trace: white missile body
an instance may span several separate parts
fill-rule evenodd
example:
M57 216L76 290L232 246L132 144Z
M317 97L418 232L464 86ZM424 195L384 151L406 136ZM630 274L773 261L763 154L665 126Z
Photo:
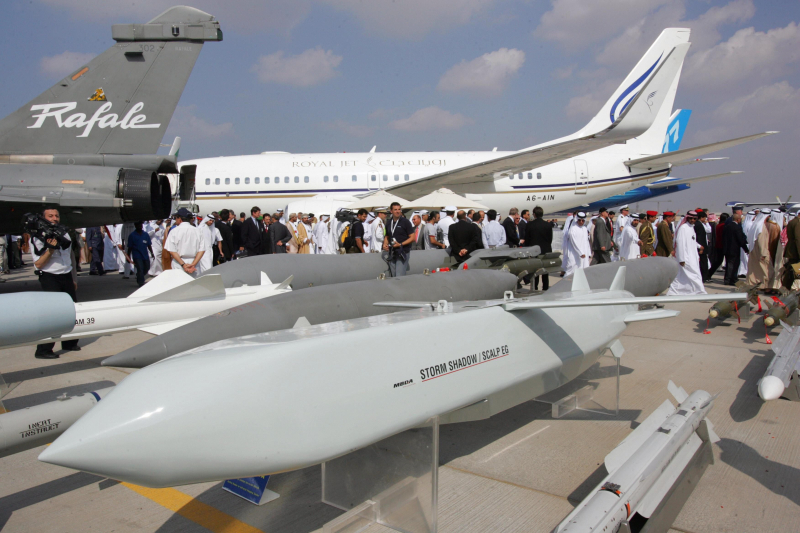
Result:
M262 272L262 284L257 286L243 286L225 289L220 275L207 275L196 279L181 271L167 270L126 298L95 301L75 304L75 325L72 331L59 336L18 343L15 346L99 336L137 329L157 335L199 319L224 310L289 291L291 279L279 284L272 283L266 275Z
M768 401L780 398L789 385L793 375L797 368L800 357L800 326L791 327L782 322L783 330L772 345L772 349L775 355L764 375L758 383L758 394L763 400Z
M0 458L49 443L50 443L108 394L112 387L70 397L60 397L55 401L6 413L0 415Z
M610 473L586 499L578 505L556 529L556 533L589 533L598 532L615 533L635 513L649 519L695 453L705 441L715 442L719 440L706 416L713 405L713 397L702 389L690 395L670 382L670 390L679 400L679 406L675 409L670 401L666 401L617 447L605 459L606 468Z
M516 386L526 391L528 400L563 385L587 370L624 330L628 321L675 316L676 311L638 312L639 301L624 289L625 269L621 268L609 291L591 291L582 270L573 280L573 292L554 294L549 299L556 308L547 309L545 299L489 301L429 304L408 311L229 339L165 359L131 375L41 454L39 460L147 486L160 487L267 474L298 469L335 458L417 425L432 416L460 410ZM581 307L596 300L613 303L602 306ZM706 302L732 296L707 295Z

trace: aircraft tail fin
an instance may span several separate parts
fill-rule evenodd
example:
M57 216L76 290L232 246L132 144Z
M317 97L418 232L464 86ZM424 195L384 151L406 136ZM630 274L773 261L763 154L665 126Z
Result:
M0 153L7 154L143 154L156 153L197 58L205 41L222 41L222 33L213 16L197 9L185 6L176 6L167 10L146 24L117 24L112 26L112 37L117 43L64 78L49 89L0 121Z
M679 150L689 120L692 112L691 110L683 110L679 109L673 113L669 120L662 148L662 153L673 152Z

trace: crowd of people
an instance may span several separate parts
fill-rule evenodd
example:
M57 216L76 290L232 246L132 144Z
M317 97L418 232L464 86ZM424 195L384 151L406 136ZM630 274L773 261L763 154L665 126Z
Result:
M724 212L719 217L705 209L690 210L677 222L675 212L667 211L660 214L655 211L632 215L627 206L623 206L619 215L602 207L596 215L589 217L584 211L568 215L564 228L562 275L570 275L575 269L617 260L629 261L653 256L674 257L681 266L667 294L706 294L705 285L720 268L724 268L724 284L733 286L741 279L767 294L777 294L781 286L789 290L795 282L800 260L800 224L796 212L771 208L753 209L744 216L742 207L734 206L730 214Z

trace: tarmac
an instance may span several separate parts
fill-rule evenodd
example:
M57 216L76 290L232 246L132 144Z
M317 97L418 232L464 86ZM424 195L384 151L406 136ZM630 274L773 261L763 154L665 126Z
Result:
M606 475L603 458L665 399L673 400L667 390L668 379L690 392L700 388L719 395L709 416L722 440L713 447L715 464L709 466L669 531L686 533L797 531L800 517L800 405L786 400L762 402L755 389L772 356L761 320L713 322L705 332L708 304L668 304L682 313L676 318L631 324L620 339L626 350L622 358L619 416L615 416L616 366L605 359L573 382L546 396L552 402L588 385L594 389L594 399L582 409L554 420L549 403L533 400L482 421L442 426L440 433L439 532L550 532ZM149 489L38 462L42 447L0 459L0 532L151 532L300 533L322 531L323 525L344 512L321 502L321 467L272 476L268 487L281 497L260 508L222 490L219 482L164 489ZM0 387L2 407L10 411L50 401L66 391L70 395L111 386L135 370L100 367L101 360L151 337L148 333L130 332L80 341L81 352L62 352L60 360L35 360L33 346L0 350L0 374L7 385ZM80 274L78 294L81 301L125 297L136 289L135 280L117 275L91 276ZM0 293L39 289L30 267L14 273L0 287ZM706 288L711 292L725 292L719 277ZM371 526L368 531L390 531L382 526ZM774 340L780 332L779 327L769 333Z

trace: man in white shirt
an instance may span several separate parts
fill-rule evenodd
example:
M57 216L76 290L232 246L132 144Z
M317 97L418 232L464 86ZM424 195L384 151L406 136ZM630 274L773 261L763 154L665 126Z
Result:
M482 239L484 248L494 248L506 244L506 230L496 219L497 217L497 213L493 208L486 213L488 220L482 232Z
M186 208L180 208L176 215L177 224L171 228L163 248L172 256L172 269L181 270L197 278L197 265L204 255L204 251L201 247L200 237L198 231L189 221L194 217Z
M385 227L385 222L387 217L388 209L386 208L376 209L376 219L370 224L371 234L371 239L369 248L371 252L381 252L383 245L386 232Z
M446 216L441 219L438 223L437 232L440 231L442 232L443 241L446 249L449 245L449 229L451 225L455 223L454 215L457 210L457 206L450 206L446 206L444 209Z
M77 303L76 284L72 276L71 240L66 231L61 239L51 238L44 242L32 235L30 249L36 273L43 292L63 292L69 294L73 301ZM60 357L52 351L55 343L45 343L37 346L35 357L42 359L53 359ZM60 224L59 210L53 208L43 209L42 216L51 224L56 225ZM78 340L61 341L62 349L68 351L79 351Z

